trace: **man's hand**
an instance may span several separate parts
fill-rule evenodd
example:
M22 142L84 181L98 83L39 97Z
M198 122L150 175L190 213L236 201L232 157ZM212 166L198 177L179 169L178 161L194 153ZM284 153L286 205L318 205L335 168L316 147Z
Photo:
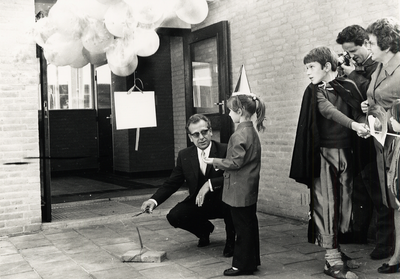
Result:
M351 64L352 61L351 61L349 66L348 66L344 64L343 63L340 67L342 68L345 75L348 76L355 70L355 66L352 62Z
M202 187L197 195L196 200L196 206L197 204L200 208L202 206L204 202L205 196L210 190L209 182L207 181Z
M144 202L143 203L141 207L141 210L144 212L148 213L152 213L152 212L156 205L153 201L149 200L148 200Z

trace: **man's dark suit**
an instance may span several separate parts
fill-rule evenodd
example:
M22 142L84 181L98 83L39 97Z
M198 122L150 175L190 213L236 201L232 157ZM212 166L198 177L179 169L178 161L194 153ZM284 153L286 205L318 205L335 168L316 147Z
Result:
M200 238L206 236L213 231L214 226L208 219L224 218L228 238L233 234L234 238L234 231L229 212L226 205L222 201L223 171L214 169L211 165L207 165L206 175L203 175L200 168L196 146L192 146L182 150L178 154L177 163L170 176L151 198L157 201L158 205L162 203L180 188L185 182L189 190L189 195L186 199L179 203L168 213L167 218L171 225L188 231ZM226 155L227 145L213 141L212 142L209 158L225 158ZM206 194L203 205L199 208L195 203L197 194L201 188L209 178L212 185L213 191Z

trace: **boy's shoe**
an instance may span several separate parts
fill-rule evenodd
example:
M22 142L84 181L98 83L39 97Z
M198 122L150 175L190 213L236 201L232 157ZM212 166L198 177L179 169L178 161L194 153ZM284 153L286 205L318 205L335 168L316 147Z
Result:
M346 253L341 252L341 257L344 264L346 266L350 269L356 269L360 267L361 265L361 263L360 263L355 260L354 260L345 254Z
M343 279L357 279L358 277L355 273L351 272L347 266L345 265L340 265L330 266L330 264L326 261L324 269L324 273L334 278Z

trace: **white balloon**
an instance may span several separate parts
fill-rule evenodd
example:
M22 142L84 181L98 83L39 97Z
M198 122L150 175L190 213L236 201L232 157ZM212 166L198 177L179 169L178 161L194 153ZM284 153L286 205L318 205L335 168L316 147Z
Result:
M72 38L65 35L57 32L48 38L44 46L44 54L48 62L56 66L64 66L68 65L72 63L82 54L83 46L81 40Z
M176 11L176 15L182 20L190 24L196 24L200 23L205 20L208 14L208 5L206 1L207 0L184 0L182 7Z
M125 66L120 66L108 63L110 69L115 75L125 77L130 75L136 70L138 62L137 59L137 55L136 58L129 64Z
M107 60L106 53L104 52L100 53L96 53L90 52L85 48L83 48L83 54L88 60L91 64L96 65L102 65L106 64Z
M120 37L125 37L123 36L131 31L136 25L135 20L134 22L133 16L132 7L128 5L123 1L116 4L110 6L105 15L104 18L105 25L109 32L115 36Z
M49 11L49 15L48 16L50 20L54 25L58 32L63 33L69 36L76 38L81 38L82 33L86 26L86 22L83 17L75 13L65 2L57 2L53 5Z
M132 7L133 11L134 18L138 21L145 24L151 24L156 22L163 16L165 3L164 0L125 0L126 3Z
M107 5L114 4L121 2L123 0L97 0L99 3Z
M105 14L110 6L110 3L104 4L96 0L81 0L79 7L79 10L87 17L94 19L100 20L104 20L104 18Z
M114 41L114 37L106 28L104 22L97 20L93 19L89 19L86 27L82 35L82 41L83 45L87 50L91 52L98 53L105 52L107 48Z
M116 38L113 43L107 51L106 53L108 64L112 72L117 75L122 76L126 76L131 74L136 69L138 62L138 58L134 51L134 49L132 46L133 40L129 37L127 38Z
M73 68L81 68L88 64L89 62L89 61L84 55L82 50L81 54L69 65Z
M55 27L48 17L44 17L35 22L33 30L33 36L35 41L39 46L43 47L48 38L56 32L56 28Z
M153 55L158 49L160 44L160 40L158 34L152 29L148 29L138 28L135 30L134 37L134 49L137 55L140 56L145 57Z

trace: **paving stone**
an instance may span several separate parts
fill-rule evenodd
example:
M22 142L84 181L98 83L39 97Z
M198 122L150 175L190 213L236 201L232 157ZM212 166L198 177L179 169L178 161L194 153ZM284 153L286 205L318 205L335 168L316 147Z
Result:
M272 261L276 261L280 263L281 264L287 264L301 262L302 262L314 259L313 258L307 255L294 251L289 251L291 252L284 252L269 254L264 256L264 257L269 259Z
M146 279L146 277L145 277L139 273L140 272L130 267L125 265L125 266L113 269L101 270L93 272L91 272L91 275L96 279L113 279L122 278L120 279L129 278L142 279Z
M164 261L167 257L167 255L165 251L159 251L147 250L145 247L144 249L132 250L127 252L121 256L121 261L124 262L149 262L153 263L154 262L158 263Z
M0 267L0 278L2 278L7 275L15 274L24 273L28 272L32 270L32 268L28 263L28 262L22 260L17 262L12 262L4 263L6 262L1 262Z
M81 236L76 230L72 229L52 229L54 230L44 232L45 237L51 241L56 241L66 239L73 239Z
M62 279L64 275L64 279L83 278L91 278L88 272L84 271L84 269L71 259L63 261L51 262L48 263L44 262L36 266L35 265L35 269L43 278L47 279Z
M133 242L128 242L126 243L121 243L109 245L105 245L101 247L103 249L107 251L119 259L122 255L131 250L139 249L141 244Z
M190 276L195 276L196 274L192 271L181 266L175 264L171 264L169 265L168 265L141 270L140 273L147 277L148 278L158 278L169 279L186 278Z
M125 262L122 264L129 266L135 270L140 271L146 270L148 269L152 269L160 267L169 266L174 264L174 262L170 261L168 259L164 261L159 263L155 263L137 262ZM155 277L150 277L153 278Z
M276 253L281 252L290 251L290 249L282 246L283 245L277 245L273 243L267 242L263 240L261 240L260 243L260 254L263 255Z
M200 267L205 266L216 263L224 263L226 262L222 259L218 259L213 257L205 257L204 254L200 253L196 253L193 256L193 252L190 252L188 250L184 257L176 259L173 259L174 262L185 267L190 269L194 267ZM170 254L168 258L171 258Z
M36 272L32 271L23 272L21 269L21 272L17 274L3 275L1 275L1 278L4 279L42 279Z
M107 238L115 238L113 237L118 236L120 235L106 226L89 226L91 227L77 229L77 232L87 239Z
M15 246L14 247L11 243L9 244L11 245L7 246L0 247L0 256L5 255L15 254L19 252L18 251Z
M2 255L1 258L1 264L16 263L23 261L24 261L24 259L21 254L8 254L6 255Z
M231 265L228 264L223 262L216 262L218 263L205 264L202 266L197 266L190 268L200 276L202 276L206 278L213 278L224 275L223 274L223 270L230 268Z
M24 249L29 248L46 246L50 246L52 243L41 234L34 234L32 235L20 236L13 238L9 239L17 249Z

